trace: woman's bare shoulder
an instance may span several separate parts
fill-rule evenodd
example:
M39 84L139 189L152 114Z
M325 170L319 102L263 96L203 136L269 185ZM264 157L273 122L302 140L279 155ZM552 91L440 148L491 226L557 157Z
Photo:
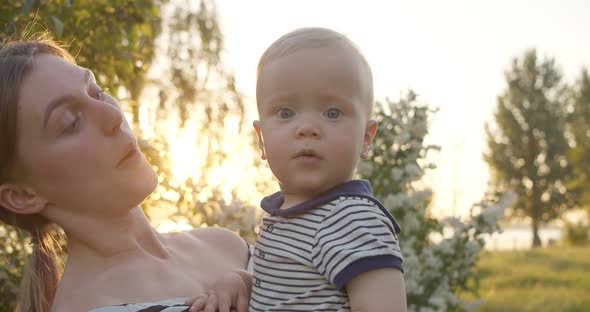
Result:
M198 228L183 232L177 233L178 239L189 240L187 241L207 248L210 250L214 250L225 256L230 256L233 258L237 258L244 261L247 261L248 253L247 244L240 236L228 229L220 227L205 227L203 228Z
M162 237L169 242L180 243L185 242L183 243L199 241L201 243L220 244L236 244L245 245L244 240L240 236L228 229L220 227L203 227L184 231L165 233L161 233Z
M239 243L244 244L242 239L235 233L228 229L221 227L205 227L203 228L199 228L188 231L188 233L197 238L209 241L213 243Z
M195 253L202 255L202 250L208 250L207 255L222 262L228 261L236 265L245 267L248 261L249 253L248 246L245 240L235 233L227 229L219 227L204 227L185 231L162 234L167 241L167 245L171 246L182 254L191 255Z

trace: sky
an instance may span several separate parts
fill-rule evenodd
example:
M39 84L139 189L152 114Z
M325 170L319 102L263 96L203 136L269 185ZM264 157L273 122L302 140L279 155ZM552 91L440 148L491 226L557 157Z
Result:
M317 26L330 28L345 34L360 47L373 70L376 100L388 97L396 100L409 88L419 94L419 101L439 109L430 128L429 142L441 146L441 151L431 159L439 166L426 177L425 181L434 191L433 209L438 215L465 214L471 205L481 199L487 187L489 172L481 156L485 148L484 124L492 120L497 96L505 90L504 74L514 58L522 56L527 49L535 48L541 57L553 57L564 73L565 82L574 82L584 66L590 68L590 1L573 1L522 0L518 1L398 1L365 0L361 1L305 0L254 0L250 1L216 0L222 31L225 36L225 60L234 71L239 90L253 101L255 92L255 72L259 57L272 42L285 33L300 27Z

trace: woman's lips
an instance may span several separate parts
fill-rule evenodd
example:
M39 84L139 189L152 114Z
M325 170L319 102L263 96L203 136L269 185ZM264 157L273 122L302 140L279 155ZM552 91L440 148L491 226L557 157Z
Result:
M120 166L129 161L133 160L138 154L139 153L135 145L134 144L130 144L129 148L127 149L125 154L124 155L118 163L117 166Z

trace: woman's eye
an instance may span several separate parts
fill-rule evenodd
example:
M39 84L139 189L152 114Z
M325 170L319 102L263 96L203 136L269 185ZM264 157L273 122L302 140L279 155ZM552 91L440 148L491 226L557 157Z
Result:
M283 119L287 119L292 118L295 114L296 113L292 110L287 108L281 108L278 112L280 118Z
M330 119L335 119L339 118L342 114L342 112L338 109L334 108L330 108L324 113L325 117L329 118Z
M106 94L108 91L108 89L103 89L99 87L98 86L96 90L94 93L93 98L98 99L96 100L104 101L105 99Z
M108 90L109 89L100 89L98 95L98 99L102 101L104 101L106 97Z
M62 134L66 135L75 133L80 128L82 120L82 112L78 111L77 112L73 112L69 113L67 117L64 121L64 126L61 131L61 135Z
M65 134L69 134L73 133L77 130L78 130L80 123L80 115L78 114L76 114L75 118L64 128L63 133Z

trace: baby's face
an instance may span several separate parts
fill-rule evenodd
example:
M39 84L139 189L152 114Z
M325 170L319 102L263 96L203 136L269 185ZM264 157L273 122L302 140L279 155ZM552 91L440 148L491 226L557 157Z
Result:
M268 160L271 169L279 181L283 192L310 198L339 184L351 179L362 152L369 149L376 127L376 122L368 120L371 103L368 103L366 73L354 52L335 47L303 49L268 63L262 70L259 77L260 90L258 100L260 120L255 122L260 147L264 157Z

